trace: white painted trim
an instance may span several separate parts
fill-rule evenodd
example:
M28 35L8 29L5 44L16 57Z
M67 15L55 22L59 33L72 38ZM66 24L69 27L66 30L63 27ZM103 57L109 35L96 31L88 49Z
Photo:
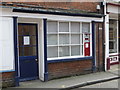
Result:
M45 79L44 75L45 71L44 73L45 70L44 65L45 65L44 60L44 26L43 28L44 24L42 19L39 23L39 29L38 34L39 32L38 37L39 37L38 40L38 44L39 48L38 46L39 52L38 51L39 55L39 76L40 80L44 81L44 77Z
M109 56L116 55L116 56L120 53L113 53L109 54Z
M117 53L119 53L119 46L118 48L119 44L119 22L117 20Z
M105 65L104 63L105 67L105 72L107 69L107 59L109 56L109 14L106 14L105 19Z
M118 49L119 43L118 45L119 41L118 35L119 37L118 33L119 35L118 30L118 20L117 22L117 52L115 53L109 53L109 57L111 55L115 55L119 53L119 49L118 51L119 47ZM111 18L110 17L110 19L111 19Z
M49 60L58 60L56 59L60 60L58 59L64 59L77 58L86 57L84 54L84 43L85 39L84 41L85 37L84 39L84 33L82 33L83 29L82 31L82 24L85 22L79 22L79 24L81 27L80 26L80 31L81 33L76 34L79 35L83 34L83 43L82 44L80 43L75 45L79 45L80 47L83 46L83 52L82 50L83 54L84 55L81 55L71 56L71 51L71 46L74 44L71 44L71 33L72 35L71 28L71 23L73 22L69 21L70 22L66 21L64 22L67 22L69 25L69 31L66 33L67 32L62 32L64 33L70 36L69 39L70 44L64 45L61 46L68 46L70 49L69 53L70 55L70 56L67 56L59 57L59 47L62 45L59 45L59 24L61 21L54 21L57 22L58 29L57 27L58 31L56 34L58 34L58 44L56 45L47 45L47 47L56 46L58 47L58 57L48 58L46 59ZM89 23L90 29L90 56L92 56L92 28L91 24L92 26L91 22L87 22L85 23ZM50 21L52 21L51 19ZM48 32L47 34L49 34ZM64 21L62 21L62 22L63 22ZM81 52L80 51L80 53L81 53Z
M90 38L90 56L92 56L92 51L93 53L92 48L92 41L93 43L92 38L92 33L93 35L92 30L92 23L90 23L90 35L91 33Z
M47 58L48 61L54 60L65 59L77 58L81 58L90 57L92 56L68 56L70 57L63 56L65 57L53 58Z

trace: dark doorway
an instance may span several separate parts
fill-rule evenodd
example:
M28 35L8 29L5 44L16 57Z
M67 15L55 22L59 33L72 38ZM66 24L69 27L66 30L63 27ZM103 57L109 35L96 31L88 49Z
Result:
M19 23L18 26L18 37L19 45L18 43L19 51L19 63L20 67L19 65L20 69L20 81L24 81L28 80L37 79L38 77L38 47L37 32L37 24L31 24Z

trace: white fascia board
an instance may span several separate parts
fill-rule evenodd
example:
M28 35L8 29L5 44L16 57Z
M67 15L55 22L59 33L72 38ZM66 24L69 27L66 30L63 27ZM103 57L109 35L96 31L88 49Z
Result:
M24 18L36 18L37 20L37 18L41 19L46 18L49 20L65 21L72 21L81 22L79 21L85 22L89 22L94 21L103 22L103 18L88 17L73 16L69 16L57 15L43 14L38 14L28 13L24 13L20 12L22 13L18 12L12 12L12 9L8 8L3 8L2 13L3 13L2 16L5 17L13 17L14 16Z

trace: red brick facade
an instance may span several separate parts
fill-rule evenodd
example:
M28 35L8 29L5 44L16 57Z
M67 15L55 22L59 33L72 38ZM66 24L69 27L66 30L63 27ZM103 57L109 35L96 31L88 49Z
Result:
M65 62L61 62L48 64L48 74L49 74L48 78L50 79L62 77L76 75L84 74L93 72L92 71L92 60L80 60L82 61L77 61Z
M3 73L0 73L0 83L2 83L2 86L4 89L5 87L12 87L12 86L15 86L15 72L3 72ZM2 78L1 78L2 77ZM1 80L2 79L2 80Z
M97 8L96 10L97 5L101 4L98 2L23 2L17 3L19 2L15 3L10 2L8 3L7 1L6 5L9 4L7 5L18 7L31 7L31 5L35 6L39 6L45 8L51 8L55 9L53 8L60 9L72 9L85 11L90 12L97 12Z
M92 12L96 12L96 6L100 3L96 2L40 2L42 3L38 2L40 3L26 3L28 4L37 5L38 6L42 6L48 8L55 8L68 9L76 9L86 11Z
M94 60L81 60L79 61L80 60L76 61L63 62L53 63L49 63L48 66L48 77L49 81L51 79L63 77L77 75L83 74L92 73L92 63L93 65L92 61ZM97 12L96 8L98 4L101 4L97 2L51 2L53 3L45 2L41 3L43 2L39 3L25 3L23 4L27 4L31 5L30 4L38 6L41 6L47 8L52 8L67 9L76 9L89 12ZM14 86L15 85L14 83L14 79L15 77L14 72L8 72L4 73L0 74L0 75L4 76L2 78L3 82L2 82L4 87L10 86ZM98 48L98 39L98 37L96 41L97 47L96 45L97 49L96 54L97 55L98 55L98 51L99 50L102 50L103 47L101 46L102 44L99 45L99 49ZM98 59L98 56L97 57L97 62L98 63L98 60L101 60L100 61L100 67L103 67L103 58L100 58ZM100 31L101 32L96 32L96 35L100 34L100 39L102 36L102 32ZM99 56L99 57L103 57L102 55L103 51L100 51ZM101 43L102 41L102 39L99 40ZM99 65L97 63L97 68L98 66L99 68ZM13 6L15 6L14 4Z

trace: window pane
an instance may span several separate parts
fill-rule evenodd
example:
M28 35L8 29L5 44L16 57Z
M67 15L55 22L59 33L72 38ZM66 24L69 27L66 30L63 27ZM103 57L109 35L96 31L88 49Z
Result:
M114 37L114 33L112 29L110 27L109 32L109 40L113 40Z
M35 56L36 54L36 47L24 47L24 56Z
M71 46L71 54L72 56L79 55L80 55L80 46Z
M109 47L110 49L114 49L114 42L112 41L109 42Z
M63 47L59 47L59 56L61 57L65 56L69 56L69 47L65 46Z
M62 44L69 44L69 35L59 35L59 43Z
M82 29L83 33L90 33L90 23L82 23Z
M47 49L48 51L47 52L48 58L51 58L58 57L58 47L48 47Z
M30 39L30 45L36 45L36 36L31 36Z
M47 44L50 45L57 45L57 39L58 41L57 37L58 39L57 35L48 35L47 40Z
M30 25L23 25L23 28L22 28L24 32L23 31L23 35L30 35L29 26Z
M30 47L24 47L24 56L31 56L29 55L30 49Z
M18 25L18 31L19 35L23 35L23 26L22 25Z
M117 44L118 46L117 41L117 21L115 20L110 20L109 31L109 45L110 53L117 53Z
M57 22L51 21L49 21L47 22L48 28L47 27L48 32L57 32L58 31L57 28L58 30L57 26Z
M29 25L28 28L29 26L30 33L28 34L32 35L36 35L36 25Z
M80 23L75 22L77 23L73 22L71 24L71 32L80 32Z
M71 35L71 43L74 44L80 44L80 35Z
M67 22L60 22L59 25L59 32L69 32L69 23Z
M22 46L23 44L23 36L19 36L19 46Z
M30 51L29 55L32 56L36 56L36 47L30 47Z

